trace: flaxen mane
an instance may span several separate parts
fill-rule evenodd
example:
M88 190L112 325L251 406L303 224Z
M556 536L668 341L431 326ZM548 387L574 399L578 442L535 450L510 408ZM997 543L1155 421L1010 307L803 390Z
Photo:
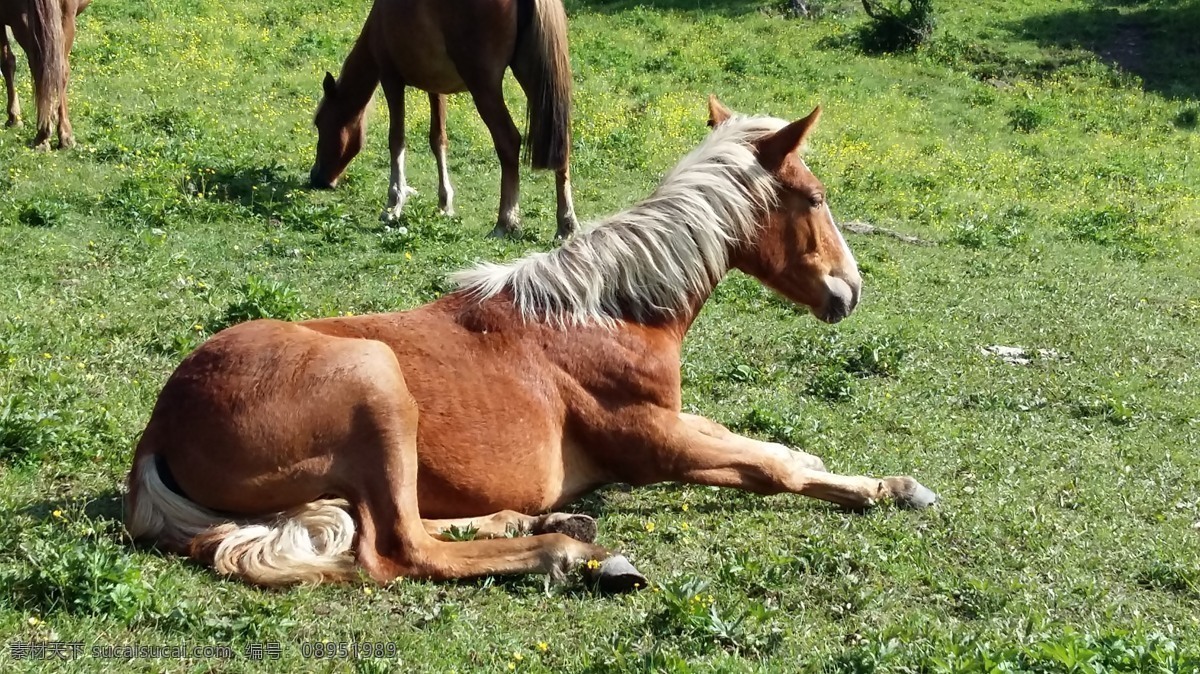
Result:
M479 301L509 290L518 311L528 320L543 319L562 324L611 323L616 319L646 320L683 310L690 298L709 291L728 270L728 254L732 243L750 240L762 211L776 200L777 182L758 162L751 143L786 126L779 118L735 116L713 130L701 145L681 160L665 177L652 195L629 209L593 224L557 249L543 253L535 253L505 265L486 263L451 276L454 283Z

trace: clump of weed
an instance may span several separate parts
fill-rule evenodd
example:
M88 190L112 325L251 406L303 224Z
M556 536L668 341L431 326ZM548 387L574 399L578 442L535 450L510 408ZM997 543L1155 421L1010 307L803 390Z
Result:
M986 213L964 218L956 223L950 235L950 240L963 247L973 249L984 249L996 245L1010 248L1014 248L1029 240L1025 225L1033 218L1030 210L1023 205L1016 205L1001 211L995 218Z
M719 606L714 595L707 592L709 582L693 577L677 577L659 586L663 606L659 612L649 617L647 623L656 634L670 637L684 652L699 654L719 648L738 653L762 654L774 648L780 639L780 631L769 626L775 612L759 602L750 601L740 610L726 610Z
M0 585L6 588L9 601L29 612L43 615L59 612L88 615L101 615L128 624L153 612L153 594L151 586L125 547L119 543L116 524L85 520L67 522L61 510L55 510L51 520L33 527L23 527L13 545L15 563L5 566L0 575Z
M0 404L0 461L12 466L22 466L37 463L56 446L65 440L69 430L57 411L37 409L23 396L9 394Z
M301 320L305 314L298 292L281 282L250 275L239 289L240 298L229 305L223 315L209 326L209 331L215 332L235 324L256 319L271 318L290 321Z
M479 529L471 525L460 527L452 524L449 528L442 530L441 535L448 540L453 541L472 541L476 539Z
M832 402L842 402L852 398L856 381L871 378L897 376L906 353L906 348L901 337L887 334L872 335L862 341L850 342L839 333L830 333L816 340L795 340L800 344L804 344L805 348L792 354L789 359L792 364L808 370L810 377L805 387L806 394Z
M1200 567L1183 565L1158 561L1154 561L1139 571L1137 577L1138 583L1149 588L1176 593L1187 597L1200 598Z
M1128 426L1134 424L1141 416L1136 407L1136 402L1133 398L1125 399L1107 393L1103 393L1093 397L1079 401L1074 405L1071 411L1073 416L1079 419L1098 418L1117 426Z
M1014 107L1007 111L1010 128L1015 131L1027 133L1032 133L1045 125L1048 119L1048 115L1045 110L1038 106L1029 104Z
M1130 207L1124 204L1116 204L1097 209L1078 210L1066 217L1064 225L1069 235L1077 240L1090 242L1112 248L1118 256L1143 260L1161 255L1165 247L1151 227L1158 222L1157 214Z
M105 195L103 204L111 213L114 221L131 229L168 229L173 219L182 211L182 204L178 194L167 180L148 176L138 176L125 179Z
M1179 112L1174 121L1175 126L1181 129L1193 130L1200 126L1200 107L1193 106L1185 108Z
M738 430L749 432L779 443L791 446L802 446L806 444L807 436L803 433L800 420L792 415L781 415L776 411L756 406L749 410L739 422L735 424Z
M59 201L36 200L25 204L18 209L17 221L28 227L45 228L59 226L65 221L66 205Z
M889 53L913 50L928 40L932 34L935 26L935 19L932 0L861 0L865 11L871 20L860 29L860 40L864 50L870 53Z

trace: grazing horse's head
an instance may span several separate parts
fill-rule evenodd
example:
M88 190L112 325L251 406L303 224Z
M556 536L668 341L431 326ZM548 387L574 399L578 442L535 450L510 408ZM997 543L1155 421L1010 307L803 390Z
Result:
M318 132L318 138L315 161L310 171L310 183L313 188L326 189L335 187L339 178L351 161L361 149L365 140L364 109L354 102L346 101L332 74L327 72L323 84L323 96L314 115L314 124Z
M756 237L732 253L731 265L755 277L790 300L806 306L822 321L836 323L851 314L859 299L862 281L855 259L834 222L823 185L808 168L799 154L802 144L820 116L819 106L810 115L760 139L754 144L758 162L775 178L777 185L775 203L764 213ZM709 97L710 126L717 127L735 114L713 97Z

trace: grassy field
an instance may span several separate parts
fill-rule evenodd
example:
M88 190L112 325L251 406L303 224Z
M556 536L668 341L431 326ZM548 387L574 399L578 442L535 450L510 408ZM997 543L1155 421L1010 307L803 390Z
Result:
M838 216L913 234L936 246L848 233L865 275L865 301L850 321L826 327L736 273L719 288L684 347L685 406L747 433L808 449L839 473L912 474L943 496L933 511L847 513L814 501L670 485L634 491L610 487L577 506L601 519L600 543L625 550L656 587L632 596L597 597L577 583L546 589L539 578L263 591L230 582L180 559L128 547L120 535L118 490L160 385L184 354L229 322L264 314L290 318L411 308L446 291L444 274L479 259L505 259L553 246L553 178L527 174L522 195L525 234L515 242L484 239L494 222L499 173L487 132L465 96L451 99L450 158L460 217L438 217L424 95L410 93L409 181L419 190L404 230L379 224L387 177L385 109L377 100L368 145L337 192L315 193L302 188L316 139L310 123L323 71L336 70L365 17L367 1L99 0L81 17L71 89L78 149L41 155L26 149L32 130L0 130L0 630L0 671L731 672L1200 672L1200 56L1195 39L1200 5L1168 0L940 0L934 41L909 55L869 54L861 48L862 9L852 2L815 2L812 20L785 19L780 1L569 2L576 96L574 173L578 211L587 220L631 204L705 134L705 95L714 91L735 109L793 118L826 107L808 156ZM91 647L136 644L230 645L238 657L108 660L91 657ZM316 641L395 643L395 659L307 659ZM69 663L14 661L10 642L83 642L86 655ZM980 350L990 345L1021 346L1036 355L1029 365L1013 365ZM253 662L243 648L278 642L282 662ZM515 84L508 89L514 111L524 104ZM22 60L21 92L33 113Z

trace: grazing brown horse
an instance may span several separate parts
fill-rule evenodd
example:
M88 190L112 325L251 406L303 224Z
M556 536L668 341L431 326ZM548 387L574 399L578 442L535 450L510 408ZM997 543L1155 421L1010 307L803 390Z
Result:
M913 508L931 504L936 497L911 477L877 478L828 474L821 460L805 452L737 435L714 421L681 412L680 343L715 286L730 268L740 269L831 324L848 316L859 300L861 281L854 258L834 223L822 187L797 153L820 111L794 122L732 113L710 98L711 134L667 175L652 195L631 208L599 222L551 252L532 254L509 265L486 265L457 275L460 289L430 304L405 312L299 322L251 321L220 332L187 357L167 381L133 458L125 520L130 534L213 565L218 571L264 585L354 578L357 564L378 583L404 576L444 579L504 573L560 573L582 566L607 590L624 590L646 583L626 558L594 545L594 519L550 512L607 483L649 484L668 481L739 488L765 494L792 492L859 509L889 500ZM450 525L477 527L484 540L450 541L440 535ZM533 536L503 537L511 529Z
M313 119L319 133L315 162L310 172L310 182L317 188L332 188L364 143L366 108L377 86L381 84L389 106L391 172L385 220L399 218L407 197L414 193L405 179L405 91L410 85L428 92L431 107L430 146L436 158L439 175L439 205L444 213L453 214L453 193L447 167L446 94L469 91L491 135L501 166L501 200L494 235L512 234L518 227L519 161L521 138L503 98L503 77L508 66L527 95L527 157L534 169L554 169L557 183L557 236L567 238L577 227L569 177L571 72L568 54L566 17L560 0L375 0L362 32L350 52L337 79L327 72L323 84L324 94Z
M75 144L67 108L67 85L69 77L69 53L73 45L76 29L76 16L90 4L91 0L0 0L0 72L5 80L7 95L7 127L21 126L20 107L15 87L15 56L7 37L5 26L11 27L14 36L29 58L37 111L37 129L33 144L36 149L49 149L51 128L55 120L54 106L57 101L57 133L60 146L66 148Z

